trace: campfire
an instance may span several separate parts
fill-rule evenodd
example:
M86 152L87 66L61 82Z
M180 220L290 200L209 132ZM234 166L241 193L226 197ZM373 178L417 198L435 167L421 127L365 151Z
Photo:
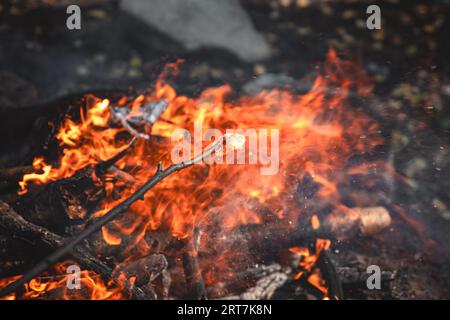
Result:
M387 187L386 176L402 179L392 166L373 152L384 145L380 125L358 106L371 92L373 86L359 64L342 59L331 49L308 92L298 92L293 88L264 90L252 96L236 96L228 85L204 89L197 97L180 96L167 80L175 81L182 61L169 63L150 89L141 94L116 97L85 96L80 106L66 110L60 120L48 123L51 132L45 154L37 154L29 166L1 169L0 175L7 185L0 207L0 225L4 241L11 243L17 240L30 251L39 250L38 258L9 256L4 262L10 266L0 281L2 299L272 299L344 299L342 284L366 283L369 274L330 256L336 246L346 241L364 242L366 238L388 230L396 217L401 216L420 234L413 219L404 215L405 210L382 197ZM381 281L386 284L396 275L389 270L383 270ZM206 137L201 133L215 128L215 137ZM175 162L172 155L181 153L181 161ZM268 149L261 148L262 142L267 142ZM201 140L194 139L199 129Z

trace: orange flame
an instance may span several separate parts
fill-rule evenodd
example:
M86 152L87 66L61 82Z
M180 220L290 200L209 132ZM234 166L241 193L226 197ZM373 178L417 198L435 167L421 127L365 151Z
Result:
M325 282L321 275L320 270L316 267L317 261L322 251L328 250L331 244L330 240L322 239L316 239L316 245L315 249L312 253L307 247L293 247L289 249L289 251L299 256L301 260L297 263L300 270L294 277L295 281L296 280L300 279L303 275L308 274L307 281L322 292L324 295L324 299L328 298L328 290L326 286Z
M56 275L50 276L46 276L33 279L25 285L24 293L17 297L15 293L1 298L0 300L33 299L48 297L52 292L56 292L54 299L73 300L116 300L123 299L126 297L122 294L123 288L114 287L111 283L105 284L101 278L95 272L82 270L80 273L80 288L69 289L67 284L72 274L66 274L67 266L71 264L71 261L55 265ZM4 279L0 279L0 288L4 287L18 279L21 276L16 276Z
M264 91L255 96L241 98L230 102L231 87L227 85L206 89L196 99L180 95L163 79L169 74L177 74L179 62L170 64L158 78L152 93L140 96L131 101L126 96L119 100L116 105L130 108L131 113L138 112L144 104L164 99L170 104L156 123L140 129L159 139L139 140L116 165L137 179L135 185L125 187L119 182L111 181L105 182L106 195L94 216L101 216L131 194L153 174L157 163L171 164L170 152L178 142L170 139L176 129L183 128L193 133L194 123L201 123L203 131L210 128L247 130L254 129L280 130L279 145L280 162L278 173L273 175L260 175L262 164L214 165L199 164L167 178L145 195L144 199L133 204L129 210L127 219L117 220L114 225L114 235L104 228L103 237L108 244L117 245L121 241L118 234L136 237L129 246L144 242L144 236L158 229L167 231L176 238L186 238L193 232L194 226L207 227L209 222L214 221L224 230L230 230L244 224L265 224L267 217L258 209L262 207L273 212L277 220L286 222L286 228L293 228L300 215L308 213L293 200L298 182L308 175L319 185L318 195L337 206L341 204L337 184L348 179L346 164L351 156L368 152L383 142L377 132L377 124L348 102L348 97L352 89L359 94L368 94L372 88L359 66L340 59L334 51L330 50L323 68L323 75L317 76L308 94L298 95L287 89ZM21 194L27 193L30 186L39 185L70 176L83 167L110 158L124 149L128 142L122 137L130 137L125 129L111 123L110 101L88 96L86 111L81 110L79 122L67 118L56 135L62 149L62 155L56 165L47 164L42 158L36 158L33 164L37 172L25 175L20 184ZM315 255L303 252L304 259L302 267L310 271L316 260ZM201 244L201 250L212 250L214 243L206 231ZM245 149L250 141L235 140L235 147ZM321 239L317 244L322 250L330 244ZM314 228L319 227L319 221L313 218L312 224ZM130 216L135 215L135 223L130 223ZM214 261L222 260L216 255ZM275 150L268 150L268 155Z

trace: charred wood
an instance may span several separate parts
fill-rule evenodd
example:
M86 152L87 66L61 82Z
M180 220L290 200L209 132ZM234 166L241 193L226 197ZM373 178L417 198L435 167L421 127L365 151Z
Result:
M327 237L333 237L342 240L348 239L358 234L365 236L370 236L379 232L388 227L391 223L391 217L388 211L383 207L355 207L346 212L336 210L327 215L320 227L315 232L318 236Z
M51 182L36 190L28 192L23 196L19 198L14 207L19 212L28 220L38 225L43 226L59 234L65 234L70 225L79 223L88 218L91 209L95 208L96 205L104 195L104 189L93 181L93 176L101 177L118 161L125 156L128 150L134 145L135 140L134 138L127 147L116 155L107 160L82 168L70 177Z
M4 232L9 234L13 237L18 237L28 239L33 242L39 241L46 246L53 249L57 248L64 244L66 239L52 232L47 229L34 224L26 220L12 209L9 205L4 202L0 201L0 227ZM78 247L72 254L73 258L83 267L96 272L105 279L110 279L113 271L111 268L96 258L83 247ZM128 283L126 289L130 289L135 298L144 300L148 299L141 289Z
M110 222L120 216L129 209L132 204L143 198L145 194L157 184L165 178L174 173L189 167L210 156L225 144L227 136L222 136L203 150L201 154L189 160L172 165L163 170L162 163L158 164L156 172L149 180L140 187L130 196L121 202L115 207L110 210L103 216L95 220L82 231L75 236L71 238L61 246L31 269L20 278L7 286L0 291L0 296L4 296L13 293L29 281L34 278L57 262L73 250L78 244Z
M19 198L14 207L17 212L20 212L23 217L31 222L45 227L59 234L66 234L66 229L75 221L84 219L88 216L87 204L93 207L103 194L102 189L95 185L92 180L93 166L79 171L71 177L48 183L38 190L29 192Z
M207 298L206 289L201 272L199 265L198 258L198 253L195 244L195 240L191 238L187 239L182 253L183 267L185 275L186 282L188 294L189 299L199 300L203 300Z
M118 268L113 272L116 274L125 273L127 280L134 276L135 280L135 284L143 289L147 295L153 299L164 299L168 298L169 289L171 281L170 275L167 269L168 267L168 263L166 257L162 254L151 254L131 262L125 262L123 266Z

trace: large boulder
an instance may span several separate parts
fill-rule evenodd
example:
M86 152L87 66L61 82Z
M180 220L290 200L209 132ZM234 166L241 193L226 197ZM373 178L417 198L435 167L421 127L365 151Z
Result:
M194 50L200 47L217 47L227 49L245 61L255 61L268 58L270 54L270 48L268 43L261 34L256 31L248 15L237 0L122 0L121 5L122 9L130 13L180 42L188 49Z

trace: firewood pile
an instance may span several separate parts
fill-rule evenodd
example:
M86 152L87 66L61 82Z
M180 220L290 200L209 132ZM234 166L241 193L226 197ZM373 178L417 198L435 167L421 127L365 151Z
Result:
M164 122L176 103L170 97L154 101L152 97L139 96L129 100L134 107L128 108L128 102L122 98L115 105L104 99L89 98L92 106L80 114L82 123L76 131L73 116L56 117L64 121L49 133L68 145L61 160L77 147L84 130L89 134L101 127L103 131L116 130L125 136L128 141L106 158L69 171L64 176L44 181L53 168L41 158L36 158L32 166L11 167L0 170L4 195L1 203L0 228L3 239L12 246L19 245L22 253L41 247L35 256L18 258L6 247L1 271L4 276L17 274L17 270L23 270L23 277L14 276L3 281L2 296L14 298L38 297L42 299L99 298L156 299L188 298L195 299L265 299L288 298L315 299L319 298L344 299L342 286L350 284L365 286L369 276L365 270L342 262L338 265L330 255L331 241L351 242L358 238L371 237L389 228L392 222L391 211L394 207L381 202L367 193L360 206L335 205L336 198L323 197L325 182L308 173L293 188L296 210L303 208L310 218L299 217L294 228L290 227L292 220L276 213L276 208L254 198L258 217L255 221L224 229L221 214L236 213L237 207L231 212L220 206L213 207L209 216L193 224L190 232L177 235L174 230L163 226L141 231L138 226L146 220L129 210L142 201L153 188L173 176L177 177L209 156L221 154L229 141L240 141L240 133L227 134L204 147L200 154L177 164L165 165L161 162L149 172L145 181L124 166L122 161L141 161L136 152L138 148L157 141L157 146L168 142L147 129ZM94 286L103 288L103 295L94 296L90 287L84 292L69 291L62 285L68 276L63 274L70 266L70 262L80 266ZM395 278L395 272L386 270L382 274L382 283L388 283ZM99 214L95 212L110 195L114 201ZM32 285L33 281L48 289L37 292ZM156 86L171 91L160 79ZM107 188L109 182L117 190ZM329 59L336 59L331 51ZM368 175L366 183L374 178ZM209 247L205 247L205 237Z

